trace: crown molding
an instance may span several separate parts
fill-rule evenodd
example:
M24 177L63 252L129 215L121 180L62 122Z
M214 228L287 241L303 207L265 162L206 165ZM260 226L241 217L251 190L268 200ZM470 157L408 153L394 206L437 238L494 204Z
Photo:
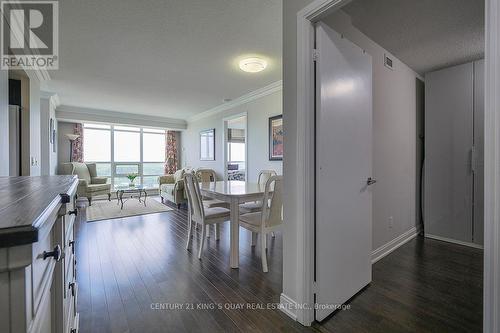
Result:
M61 105L60 100L60 99L57 93L53 92L44 91L40 91L40 98L49 100L49 102L53 105L54 109L55 109Z
M211 116L215 115L222 112L258 99L271 94L282 90L282 79L266 86L241 96L229 102L220 105L193 116L188 119L188 122L192 122Z
M90 122L118 124L125 125L140 126L183 130L187 128L187 122L181 119L162 117L147 115L135 114L108 110L96 109L64 105L62 105L56 108L56 119L61 121L74 122Z

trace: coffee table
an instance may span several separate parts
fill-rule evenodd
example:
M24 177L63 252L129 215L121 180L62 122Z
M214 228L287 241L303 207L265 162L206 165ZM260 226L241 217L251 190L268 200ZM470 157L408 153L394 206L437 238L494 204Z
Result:
M121 205L121 209L123 209L124 202L125 202L129 199L123 199L124 194L134 194L138 194L138 198L139 202L144 204L144 206L146 206L147 192L148 189L153 189L152 187L141 185L130 186L126 185L118 185L120 186L115 186L114 190L116 191L117 203L117 204ZM134 197L131 195L130 198Z

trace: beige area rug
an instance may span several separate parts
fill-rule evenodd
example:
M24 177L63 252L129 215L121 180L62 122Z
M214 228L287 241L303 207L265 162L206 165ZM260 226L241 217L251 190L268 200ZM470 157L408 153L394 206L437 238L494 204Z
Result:
M123 209L120 209L120 205L118 204L116 199L110 201L106 200L97 200L92 202L92 206L87 205L86 212L87 222L91 222L109 219L113 219L133 216L172 211L173 209L155 200L155 198L148 198L145 207L143 203L139 203L138 198L129 198L125 201L124 197L124 202Z

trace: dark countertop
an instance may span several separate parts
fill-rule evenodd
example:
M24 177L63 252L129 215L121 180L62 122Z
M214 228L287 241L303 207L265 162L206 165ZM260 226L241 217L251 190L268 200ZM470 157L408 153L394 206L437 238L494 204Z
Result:
M66 176L52 176L0 177L0 248L32 243L38 241L38 229L44 222L44 216L48 207L60 203L64 194L68 193L77 180L77 176L72 175Z

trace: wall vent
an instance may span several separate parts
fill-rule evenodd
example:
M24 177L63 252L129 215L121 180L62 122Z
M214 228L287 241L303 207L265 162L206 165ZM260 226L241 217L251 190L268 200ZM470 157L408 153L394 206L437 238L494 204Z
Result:
M384 54L384 65L388 68L392 70L393 70L393 62L392 58L388 57L387 54Z

